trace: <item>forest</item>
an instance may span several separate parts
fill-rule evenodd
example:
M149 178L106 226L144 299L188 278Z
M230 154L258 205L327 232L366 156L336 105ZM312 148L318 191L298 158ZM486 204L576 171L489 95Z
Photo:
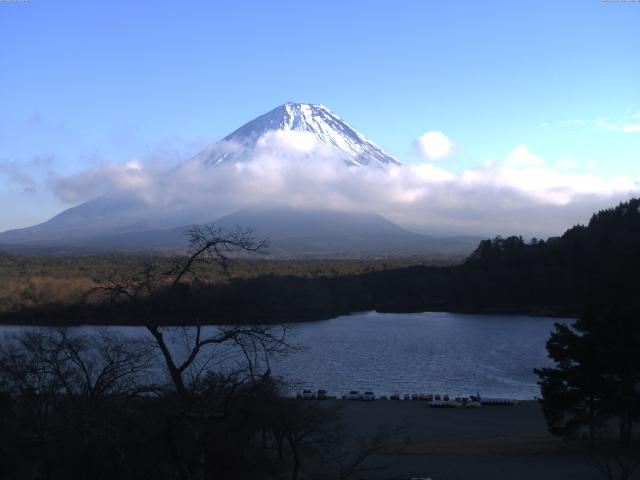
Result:
M461 263L433 263L423 259L385 260L277 261L262 259L233 261L223 270L204 265L194 265L193 275L181 279L180 293L170 304L155 302L151 294L147 297L159 321L166 324L191 324L196 316L203 323L236 324L261 322L276 323L329 318L358 311L375 310L383 312L438 311L513 313L553 316L570 316L599 305L634 305L638 302L634 285L640 265L640 200L632 199L613 208L595 213L587 225L570 228L561 236L544 240L509 237L482 241L471 255ZM92 324L143 324L126 298L115 302L105 296L85 294L115 280L132 282L142 279L151 265L156 273L168 270L178 259L171 257L26 257L3 255L0 268L3 292L0 320L5 323L30 323L54 325ZM165 280L156 275L154 295L162 296Z

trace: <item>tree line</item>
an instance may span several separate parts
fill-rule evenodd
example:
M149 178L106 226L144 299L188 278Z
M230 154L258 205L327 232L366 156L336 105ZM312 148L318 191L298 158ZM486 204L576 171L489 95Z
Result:
M308 276L287 273L237 277L230 275L225 282L210 283L211 271L194 265L194 276L182 278L177 289L164 282L146 296L158 323L191 324L197 316L226 324L291 322L327 318L363 310L376 310L385 312L422 311L443 311L517 313L567 316L580 314L584 309L613 304L637 304L640 300L635 291L636 272L640 271L640 200L634 199L615 208L594 214L588 225L572 227L560 237L544 240L513 237L484 240L463 264L444 266L423 265L403 266L356 272L324 273ZM139 312L122 297L117 302L104 295L100 301L84 302L38 306L0 315L2 322L52 324L97 323L143 324ZM157 271L170 270L177 259L172 257L159 263L152 259L139 259L124 270L117 270L102 278L109 280L143 274L151 263ZM172 303L160 301L171 287L173 291Z

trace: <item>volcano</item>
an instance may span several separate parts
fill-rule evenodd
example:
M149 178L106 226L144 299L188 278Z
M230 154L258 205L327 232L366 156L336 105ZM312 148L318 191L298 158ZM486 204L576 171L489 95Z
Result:
M230 228L237 226L254 228L257 234L270 237L273 251L285 256L305 255L408 254L451 252L452 245L456 253L469 253L475 245L477 239L437 239L405 230L373 212L350 212L341 210L299 209L280 204L275 208L261 205L259 210L236 207L216 214L210 205L197 203L156 205L149 203L134 191L101 196L66 210L47 221L27 228L12 230L0 234L0 248L7 250L47 250L74 251L145 250L185 248L186 239L181 233L192 224L211 223ZM219 168L261 161L256 152L275 134L321 146L324 158L338 159L346 164L349 168L385 170L395 167L401 168L402 163L354 129L323 105L288 102L254 119L178 166L175 171L190 168L194 163L213 175ZM165 186L171 185L172 175L168 174L157 180ZM299 146L294 142L285 144L297 155Z
M260 140L267 134L274 131L287 132L303 132L311 135L316 141L331 148L336 157L343 159L347 164L355 166L368 166L387 167L391 165L400 165L400 162L346 123L322 104L310 104L288 102L247 123L226 137L221 141L240 145L242 154L253 151ZM215 165L236 160L234 153L222 152L215 152L201 157L204 162Z

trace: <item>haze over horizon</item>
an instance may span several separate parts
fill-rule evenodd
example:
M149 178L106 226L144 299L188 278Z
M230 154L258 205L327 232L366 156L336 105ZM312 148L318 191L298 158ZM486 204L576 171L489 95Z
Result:
M269 204L374 211L401 225L426 233L491 235L495 234L558 235L575 223L587 221L591 213L640 193L640 67L635 50L636 28L640 20L639 4L614 2L549 2L470 5L410 2L392 6L381 3L302 5L292 3L212 5L196 2L183 3L90 5L80 2L47 3L35 1L0 3L0 38L7 47L0 51L3 73L0 92L0 200L5 205L0 216L0 231L37 224L68 208L101 195L132 194L151 203L210 202L223 214L240 207ZM400 167L354 171L303 132L267 135L250 161L241 161L219 170L194 168L191 158L246 123L288 101L321 103L405 165Z

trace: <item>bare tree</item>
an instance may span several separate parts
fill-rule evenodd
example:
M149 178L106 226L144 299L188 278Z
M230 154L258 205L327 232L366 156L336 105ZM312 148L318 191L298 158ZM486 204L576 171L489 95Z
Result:
M153 361L153 352L148 347L148 343L132 339L125 340L118 334L104 330L95 335L77 333L65 328L49 328L24 332L5 339L0 346L0 376L7 389L15 397L25 401L35 395L41 402L55 402L64 395L78 410L105 400L111 401L148 392L154 387L146 384ZM45 412L51 409L43 405Z
M28 332L16 337L5 337L0 345L0 381L6 394L17 402L20 415L20 420L30 431L37 442L44 442L50 429L51 420L56 411L55 404L62 387L58 378L51 373L47 363L40 353L40 347L43 342L42 337L32 332Z
M596 470L604 477L609 480L630 480L634 475L640 466L640 448L636 445L631 445L630 447L622 448L594 450L592 449L587 460L587 464Z
M342 428L340 410L335 407L322 406L294 398L281 398L276 401L272 419L271 428L278 443L279 453L281 457L282 440L285 439L292 455L291 480L297 480L301 469L304 450L323 450L339 441L341 437Z
M210 225L196 226L188 231L189 249L185 255L176 257L170 270L162 273L152 262L145 262L139 271L130 275L111 276L97 290L107 294L111 302L126 302L142 319L163 359L175 397L177 408L174 415L165 416L165 435L171 456L181 478L185 480L203 478L207 457L205 447L210 432L226 418L230 399L245 392L244 384L255 382L270 375L269 359L274 355L287 353L292 347L286 342L286 326L240 325L223 326L203 325L216 323L217 318L206 318L204 323L201 315L196 315L190 325L179 327L177 335L182 342L178 345L170 338L176 331L163 326L162 314L184 300L184 292L199 281L199 266L212 265L219 267L226 276L234 256L250 253L261 253L267 246L267 241L257 241L251 230L239 229L229 232ZM211 366L216 359L216 350L233 347L242 360L242 366L233 366L231 372L211 372ZM184 445L190 445L187 452Z
M128 276L119 275L111 277L96 289L107 293L111 301L125 300L135 307L135 312L144 318L145 325L161 353L176 394L181 401L187 401L189 396L188 375L192 368L196 368L209 347L225 345L236 345L246 361L246 366L252 379L257 373L254 368L262 362L269 370L269 356L286 352L290 347L285 341L286 327L259 326L255 325L225 326L214 328L204 328L200 316L195 317L193 326L182 327L181 336L183 340L183 358L179 359L167 338L164 330L157 317L163 308L157 308L159 303L166 305L176 300L182 287L189 280L198 280L197 266L215 264L227 275L233 255L263 252L268 245L268 241L257 241L251 230L239 228L230 232L211 225L195 226L186 232L189 238L189 249L187 255L175 257L173 269L161 273L153 263L145 262L139 272ZM215 323L215 319L207 319L209 323Z
M145 383L152 360L152 352L145 343L124 339L112 332L102 331L95 335L83 334L75 330L49 328L24 331L18 334L4 337L0 343L0 384L9 396L8 418L12 418L13 444L21 446L18 452L30 455L22 461L27 465L33 478L40 478L39 470L50 470L55 463L63 464L68 472L91 465L99 471L99 465L113 465L113 457L117 458L119 473L124 474L127 466L133 463L123 450L122 425L134 398L149 391Z
M302 476L303 467L305 478L315 478L344 480L356 478L370 478L373 471L380 470L380 467L369 467L366 461L373 455L387 449L404 429L405 425L384 426L367 436L355 436L344 426L341 406L332 402L326 403L290 398L276 397L270 399L266 417L268 428L274 437L280 461L284 458L282 444L286 442L291 459L290 478L296 480Z
M380 465L372 466L367 463L370 457L393 447L402 433L406 430L407 422L403 421L399 424L388 424L382 425L373 432L366 434L359 434L342 425L332 440L324 443L320 453L321 461L318 466L319 472L318 478L334 478L338 480L344 480L362 478L376 478L385 467Z
M112 331L102 330L95 334L78 334L63 328L51 330L40 336L39 353L50 374L57 378L65 394L73 401L81 400L91 403L100 399L135 395L149 390L153 386L145 385L150 370L153 364L153 353L145 342L133 339L126 339Z

